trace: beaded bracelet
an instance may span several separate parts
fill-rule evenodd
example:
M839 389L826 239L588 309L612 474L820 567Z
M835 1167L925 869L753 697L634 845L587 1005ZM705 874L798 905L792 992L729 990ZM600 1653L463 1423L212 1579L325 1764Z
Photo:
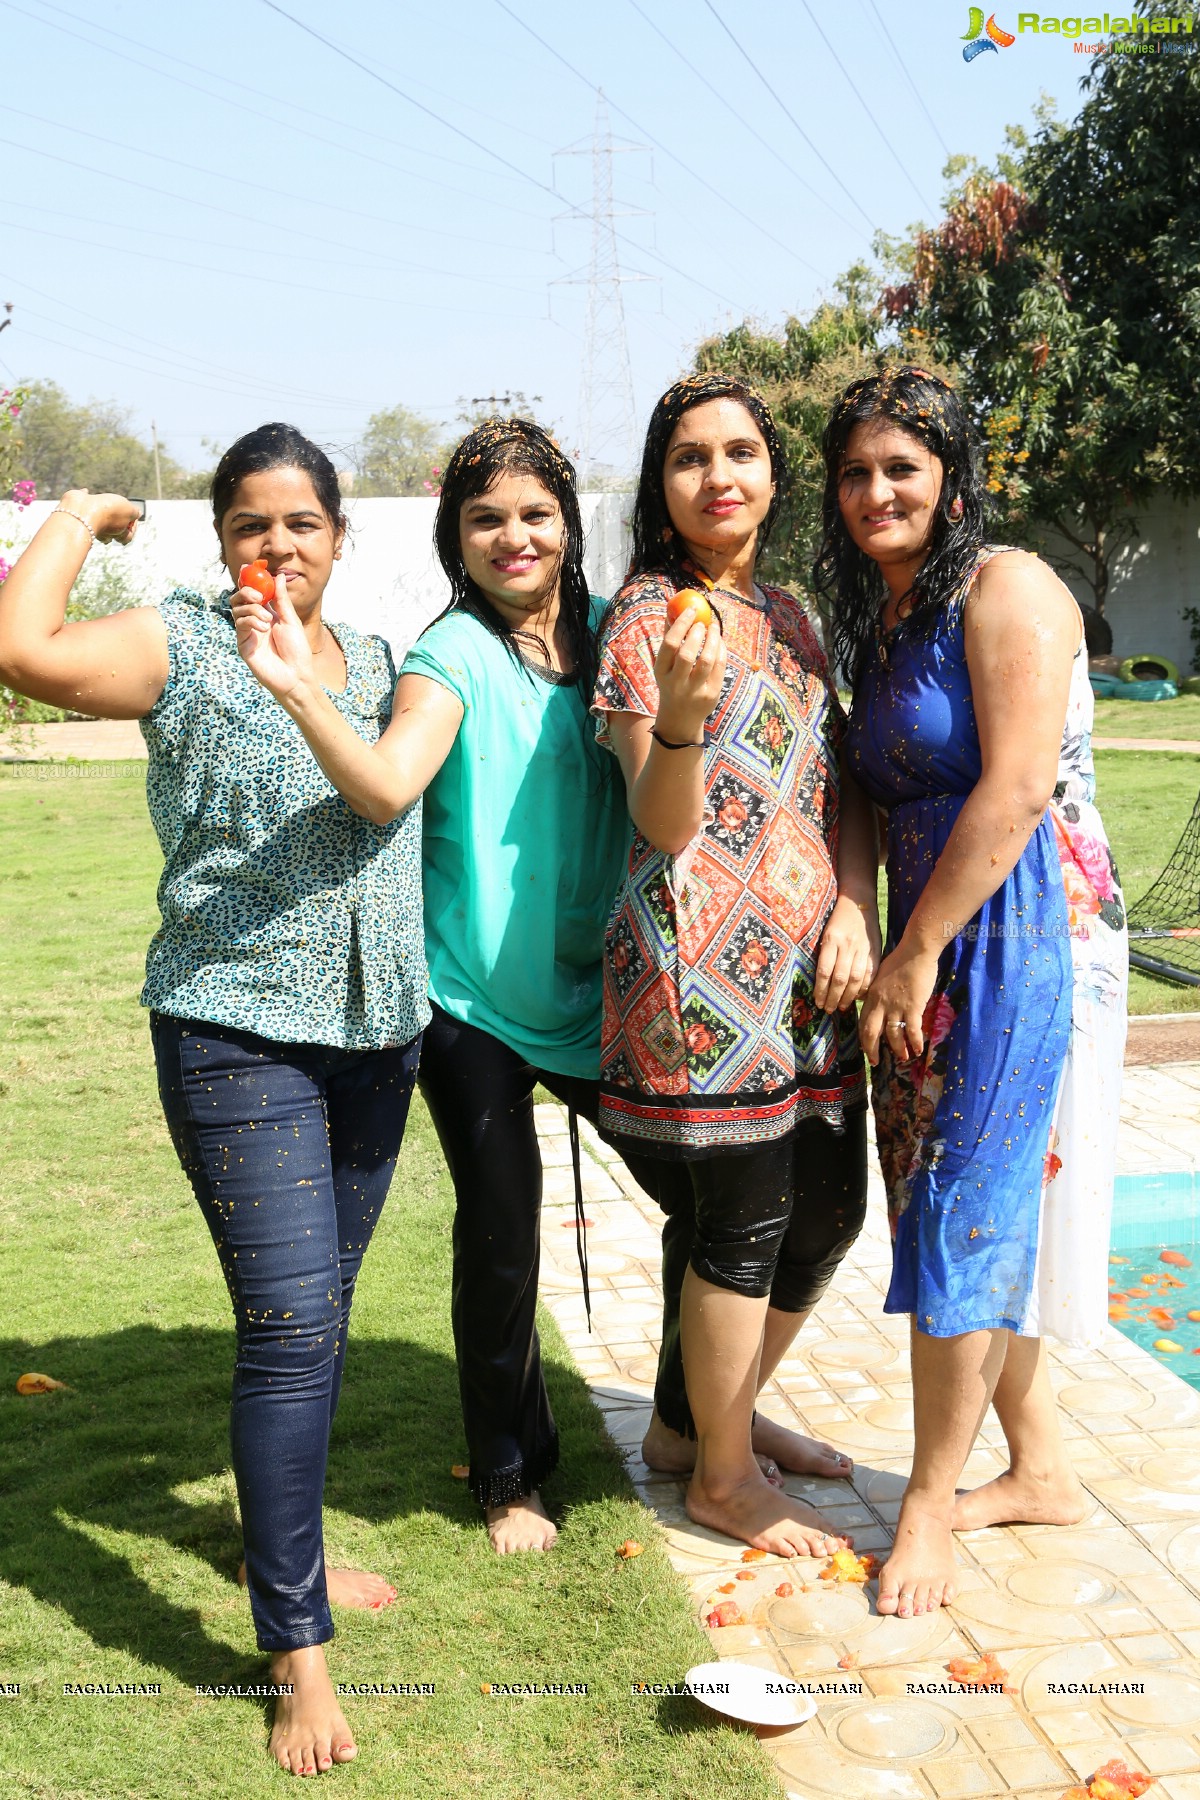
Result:
M96 535L93 529L85 518L72 510L60 505L53 510L57 513L73 518L82 525L88 531L93 545L97 542Z

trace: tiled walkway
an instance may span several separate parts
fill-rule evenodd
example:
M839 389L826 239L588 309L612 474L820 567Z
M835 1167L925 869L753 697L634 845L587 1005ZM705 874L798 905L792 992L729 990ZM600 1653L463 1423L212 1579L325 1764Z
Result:
M1157 1778L1149 1800L1200 1800L1200 1395L1114 1329L1101 1350L1053 1353L1053 1376L1077 1467L1092 1496L1091 1511L1077 1528L989 1528L957 1539L964 1582L957 1604L935 1616L904 1620L875 1614L873 1591L816 1581L818 1563L767 1558L734 1593L749 1623L709 1632L713 1657L744 1659L796 1680L862 1689L819 1697L814 1719L767 1742L786 1792L800 1800L885 1796L889 1800L1054 1799L1115 1754ZM717 1587L744 1571L740 1545L689 1522L682 1483L650 1472L638 1455L654 1379L660 1308L657 1213L592 1133L584 1158L594 1330L587 1334L575 1254L565 1118L555 1105L538 1109L548 1167L541 1287L645 1500L662 1522L671 1556L702 1618ZM906 1321L881 1314L889 1256L881 1182L875 1172L868 1225L830 1293L763 1397L764 1411L847 1450L857 1462L852 1483L790 1478L789 1491L819 1505L834 1528L852 1530L857 1550L887 1550L912 1447ZM1128 1071L1121 1168L1200 1166L1200 1063ZM946 1662L984 1649L996 1652L1015 1694L909 1694L908 1683L947 1683ZM1002 1436L990 1415L965 1477L977 1484L1003 1467ZM1079 1693L1078 1684L1142 1689L1138 1692ZM644 1671L648 1679L681 1679L684 1670ZM778 1599L774 1590L786 1578L794 1596Z

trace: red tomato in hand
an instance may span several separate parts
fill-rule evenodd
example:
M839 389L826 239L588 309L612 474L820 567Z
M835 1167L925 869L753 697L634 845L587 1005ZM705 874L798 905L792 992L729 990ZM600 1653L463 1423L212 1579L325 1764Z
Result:
M671 597L667 604L667 619L672 624L689 607L695 610L696 617L695 621L706 628L711 624L713 617L712 609L706 596L702 590L695 588L685 588Z
M255 561L241 567L238 578L238 588L252 590L265 600L272 600L275 595L275 579L269 572L267 559L256 559Z

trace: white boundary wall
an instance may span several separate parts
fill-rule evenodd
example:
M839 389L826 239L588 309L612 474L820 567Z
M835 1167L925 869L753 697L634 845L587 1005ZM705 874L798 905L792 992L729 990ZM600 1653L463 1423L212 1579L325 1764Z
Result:
M1120 554L1106 601L1105 615L1114 632L1114 654L1120 658L1146 654L1167 656L1177 664L1182 675L1191 670L1193 653L1188 624L1182 619L1182 608L1200 605L1200 498L1184 501L1164 498L1153 503L1139 519L1139 536ZM1080 604L1091 604L1092 592L1083 581L1072 578L1067 581Z
M325 602L328 615L387 638L398 660L423 627L447 605L449 591L433 551L434 498L347 498L345 505L352 529L341 560L335 565ZM214 594L229 584L218 558L210 508L200 500L150 500L147 517L130 547L108 546L91 551L89 566L98 561L121 571L129 604L153 604L178 584ZM585 565L592 591L608 598L621 586L627 562L632 495L617 493L581 495L581 510L587 538ZM53 502L36 502L21 513L12 504L0 508L0 542L11 536L17 549L1 552L10 562L52 509Z
M446 602L447 590L431 546L436 501L423 498L347 498L346 507L352 523L351 539L326 594L329 613L388 639L398 657ZM1183 672L1191 668L1191 642L1181 608L1200 604L1200 501L1164 500L1153 505L1141 519L1141 535L1120 558L1106 604L1117 656L1158 653L1172 658ZM223 584L208 505L198 500L150 501L148 517L132 547L93 551L89 564L100 560L125 570L130 603L152 603L177 584L215 593ZM618 589L626 568L632 495L608 493L580 497L588 540L586 566L592 591L608 597ZM40 501L20 514L12 504L0 505L0 552L11 561L16 553L2 548L5 537L23 545L52 507ZM1085 583L1069 583L1081 603L1091 601Z

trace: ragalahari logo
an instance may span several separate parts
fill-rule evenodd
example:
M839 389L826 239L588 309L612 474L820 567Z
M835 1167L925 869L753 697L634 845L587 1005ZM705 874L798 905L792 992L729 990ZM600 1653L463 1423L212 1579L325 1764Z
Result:
M971 6L969 14L969 28L964 37L963 59L967 64L985 52L1011 47L1016 42L1015 37L997 24L994 14L988 17L985 24L983 8L979 6Z

